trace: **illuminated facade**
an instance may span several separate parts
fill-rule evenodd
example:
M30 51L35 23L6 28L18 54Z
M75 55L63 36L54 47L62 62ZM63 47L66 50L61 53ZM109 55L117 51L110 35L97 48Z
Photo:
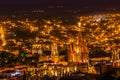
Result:
M118 50L113 50L112 53L112 61L115 61L120 59L120 55L119 52L120 54L120 49L116 49Z
M113 67L120 67L120 49L114 49L112 52L112 59L111 59Z
M53 43L51 46L51 57L52 61L56 62L54 63L58 62L59 58L58 51L58 47L56 43Z
M42 47L41 44L33 44L32 47L32 54L36 54L36 53L40 55L43 55Z
M88 63L88 51L87 44L82 38L81 32L79 32L77 37L75 38L74 42L70 44L70 48L68 54L68 62L82 63Z
M4 46L6 45L5 34L3 27L0 27L0 33L1 45Z

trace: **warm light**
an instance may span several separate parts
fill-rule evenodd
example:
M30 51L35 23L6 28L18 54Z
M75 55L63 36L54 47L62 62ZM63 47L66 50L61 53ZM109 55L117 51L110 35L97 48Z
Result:
M81 27L81 22L78 22L78 27Z

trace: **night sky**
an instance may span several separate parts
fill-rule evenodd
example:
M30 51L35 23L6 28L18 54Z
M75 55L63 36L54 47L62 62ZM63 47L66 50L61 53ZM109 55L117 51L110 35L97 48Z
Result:
M43 9L43 7L47 7L53 5L63 5L65 8L70 9L78 9L78 8L80 9L86 7L89 9L96 8L120 8L120 0L0 0L0 12L6 11L6 13L9 8L9 10L12 9L18 10L25 9L27 10L30 9L28 10L33 9L38 9L42 7Z
M120 6L120 0L0 0L0 4L3 5L20 5L18 6L27 5L25 6L30 5L39 5L43 4L41 5L54 4L63 4L67 6L68 5L75 6L76 5L80 5L81 6L82 5L95 6L93 7L97 6L101 6L102 7L103 6L116 7Z

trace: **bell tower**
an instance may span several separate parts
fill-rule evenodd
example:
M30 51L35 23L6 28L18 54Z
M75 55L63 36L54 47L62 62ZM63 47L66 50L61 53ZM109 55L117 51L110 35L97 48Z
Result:
M53 62L57 63L59 59L58 51L58 47L56 43L53 43L51 46L51 58Z

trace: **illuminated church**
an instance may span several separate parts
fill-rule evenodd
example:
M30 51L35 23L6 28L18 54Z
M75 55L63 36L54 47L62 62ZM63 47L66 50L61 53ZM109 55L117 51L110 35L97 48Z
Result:
M42 47L41 44L33 44L32 47L32 52L33 56L35 54L43 55Z
M72 63L70 62L75 63L88 63L88 51L87 42L86 44L85 40L82 39L81 31L80 33L79 31L78 35L70 45L69 51L68 54L68 62Z
M120 67L120 49L113 49L112 52L112 57L111 62L112 60L112 66L115 67Z
M58 48L57 44L55 43L54 42L51 46L51 60L56 63L59 61Z

